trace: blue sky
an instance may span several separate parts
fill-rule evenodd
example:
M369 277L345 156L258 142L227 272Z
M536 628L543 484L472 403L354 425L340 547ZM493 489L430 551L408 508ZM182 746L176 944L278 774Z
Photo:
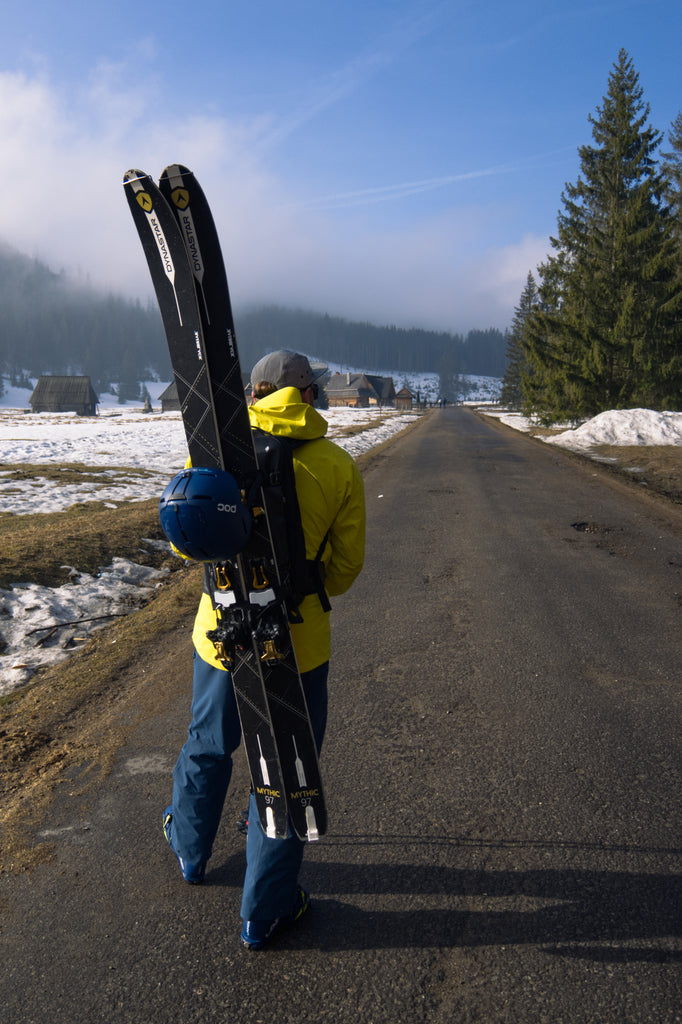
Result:
M654 127L666 133L682 105L681 61L682 5L678 0L524 0L439 1L435 0L193 0L192 4L26 0L4 6L0 50L0 124L5 182L0 238L23 251L123 294L147 296L151 285L124 199L120 179L130 166L158 175L167 163L184 162L197 173L215 210L235 306L268 300L376 322L458 331L509 324L527 275L547 255L565 183L579 177L578 147L591 139L588 117L600 105L621 46L633 58Z

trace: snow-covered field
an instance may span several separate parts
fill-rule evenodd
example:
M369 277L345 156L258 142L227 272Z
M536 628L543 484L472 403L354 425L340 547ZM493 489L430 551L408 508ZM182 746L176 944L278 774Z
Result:
M171 476L185 464L186 448L180 413L143 413L140 403L118 404L114 394L100 395L99 416L85 419L74 414L33 414L28 412L31 390L6 387L0 399L0 462L31 464L81 463L101 473L101 481L92 481L90 472L86 486L62 485L37 477L19 487L0 471L0 510L16 513L64 509L77 502L97 500L115 505L119 501L143 500L160 494ZM329 424L328 436L347 450L355 457L382 442L411 423L410 414L399 414L392 410L333 409L323 413ZM386 372L383 376L393 376L397 391L406 383L427 402L438 398L438 376L433 374L404 375ZM493 378L471 377L466 380L470 400L485 401L496 395L500 382ZM168 385L163 382L148 382L146 386L156 410L160 408L158 398ZM344 437L350 427L360 432Z
M11 479L11 469L0 474L0 510L17 514L60 511L77 502L103 501L114 508L120 503L156 497L185 461L186 449L180 414L142 413L138 407L103 403L98 418L27 413L29 392L8 391L0 399L0 462L7 464L47 464L80 463L90 468L87 485L62 485L39 477L19 483ZM118 559L94 576L80 572L77 566L65 566L66 584L53 589L19 581L8 591L0 591L0 695L26 682L38 666L56 663L69 655L64 643L76 644L88 638L92 630L146 602L165 574ZM654 413L643 409L604 413L578 428L545 439L549 442L584 451L594 444L629 445L682 444L682 413ZM329 426L329 436L356 457L412 424L416 414L399 414L390 410L334 410L325 413ZM528 421L490 405L483 410L522 431L532 429ZM471 400L484 400L490 395L490 381L476 382ZM153 403L166 385L148 385ZM422 394L430 393L422 381ZM345 435L349 427L358 432Z
M85 418L72 414L23 414L14 410L0 408L0 443L2 447L1 463L36 464L80 463L95 469L98 480L94 481L90 472L86 486L65 485L36 476L32 482L22 482L20 489L11 478L11 469L0 473L0 510L17 513L58 511L79 502L97 500L114 505L118 502L143 500L160 494L172 476L183 467L187 454L180 413L145 413L105 407L97 417ZM414 420L416 414L399 414L394 411L338 409L324 414L329 423L328 436L355 456L382 442ZM351 436L341 436L348 427L361 431Z
M0 409L0 463L37 466L79 463L91 468L84 485L62 484L36 475L31 480L13 481L11 468L0 473L0 511L19 515L34 512L59 512L78 502L101 501L114 508L121 503L157 497L186 460L186 446L180 413L142 413L139 408L104 403L98 417L84 418L71 414L33 414L22 411L28 407L28 391L17 395L10 392L2 397ZM66 584L53 589L18 580L9 591L0 590L0 694L26 682L38 666L53 664L68 656L74 645L87 639L94 629L146 602L165 574L118 558L94 576L79 571L77 566L65 566ZM372 409L336 409L324 414L329 423L328 436L356 457L412 424L418 414Z

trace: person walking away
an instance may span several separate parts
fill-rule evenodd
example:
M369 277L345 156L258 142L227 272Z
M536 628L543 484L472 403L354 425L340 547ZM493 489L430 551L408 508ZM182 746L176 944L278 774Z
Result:
M254 403L248 408L251 426L296 442L293 455L296 488L308 560L320 554L326 594L332 597L347 592L363 567L365 538L364 484L352 456L326 438L327 422L313 406L318 387L307 357L284 349L264 357L252 368L251 381ZM232 755L241 742L241 729L230 675L219 660L207 633L216 628L216 613L211 595L203 592L194 624L193 698L188 736L175 765L172 803L163 816L164 835L177 858L184 880L193 884L202 883L218 829L232 770ZM287 839L268 838L260 827L253 793L250 798L246 853L246 867L241 906L242 928L241 943L250 950L260 949L277 933L300 918L309 906L309 896L297 883L305 845L290 828ZM318 751L322 748L327 718L327 686L331 639L330 616L317 593L309 593L299 605L302 621L291 623L291 633Z

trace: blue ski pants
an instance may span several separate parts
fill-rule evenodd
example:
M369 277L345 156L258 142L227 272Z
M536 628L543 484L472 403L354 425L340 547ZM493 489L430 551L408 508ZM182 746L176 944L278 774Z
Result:
M172 846L179 856L192 865L205 864L210 858L232 772L232 754L241 743L241 728L230 674L203 661L195 652L191 720L187 739L180 753L173 773ZM286 839L269 839L261 829L253 795L250 800L246 858L247 863L240 916L245 920L272 920L290 912L295 905L297 881L305 845L292 830ZM329 663L325 663L301 676L318 752L321 748L327 720L327 682Z

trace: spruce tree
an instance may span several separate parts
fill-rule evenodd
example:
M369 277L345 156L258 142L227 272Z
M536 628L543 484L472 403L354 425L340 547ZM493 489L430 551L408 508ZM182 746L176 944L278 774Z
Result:
M507 359L507 366L503 379L501 394L501 402L510 408L517 409L522 407L524 399L523 380L529 376L530 370L523 345L526 323L529 313L539 304L539 293L533 273L529 271L526 283L515 311L508 337L506 353Z
M562 193L563 211L559 213L557 237L550 239L555 252L540 269L542 308L534 311L529 319L526 351L536 375L529 392L531 406L551 417L576 419L608 409L644 405L654 408L679 405L682 379L682 359L679 315L681 296L675 273L676 251L672 219L663 199L664 181L654 157L662 136L648 124L649 106L643 102L639 78L628 53L622 49L609 77L608 90L595 116L589 116L594 144L579 148L582 176Z

